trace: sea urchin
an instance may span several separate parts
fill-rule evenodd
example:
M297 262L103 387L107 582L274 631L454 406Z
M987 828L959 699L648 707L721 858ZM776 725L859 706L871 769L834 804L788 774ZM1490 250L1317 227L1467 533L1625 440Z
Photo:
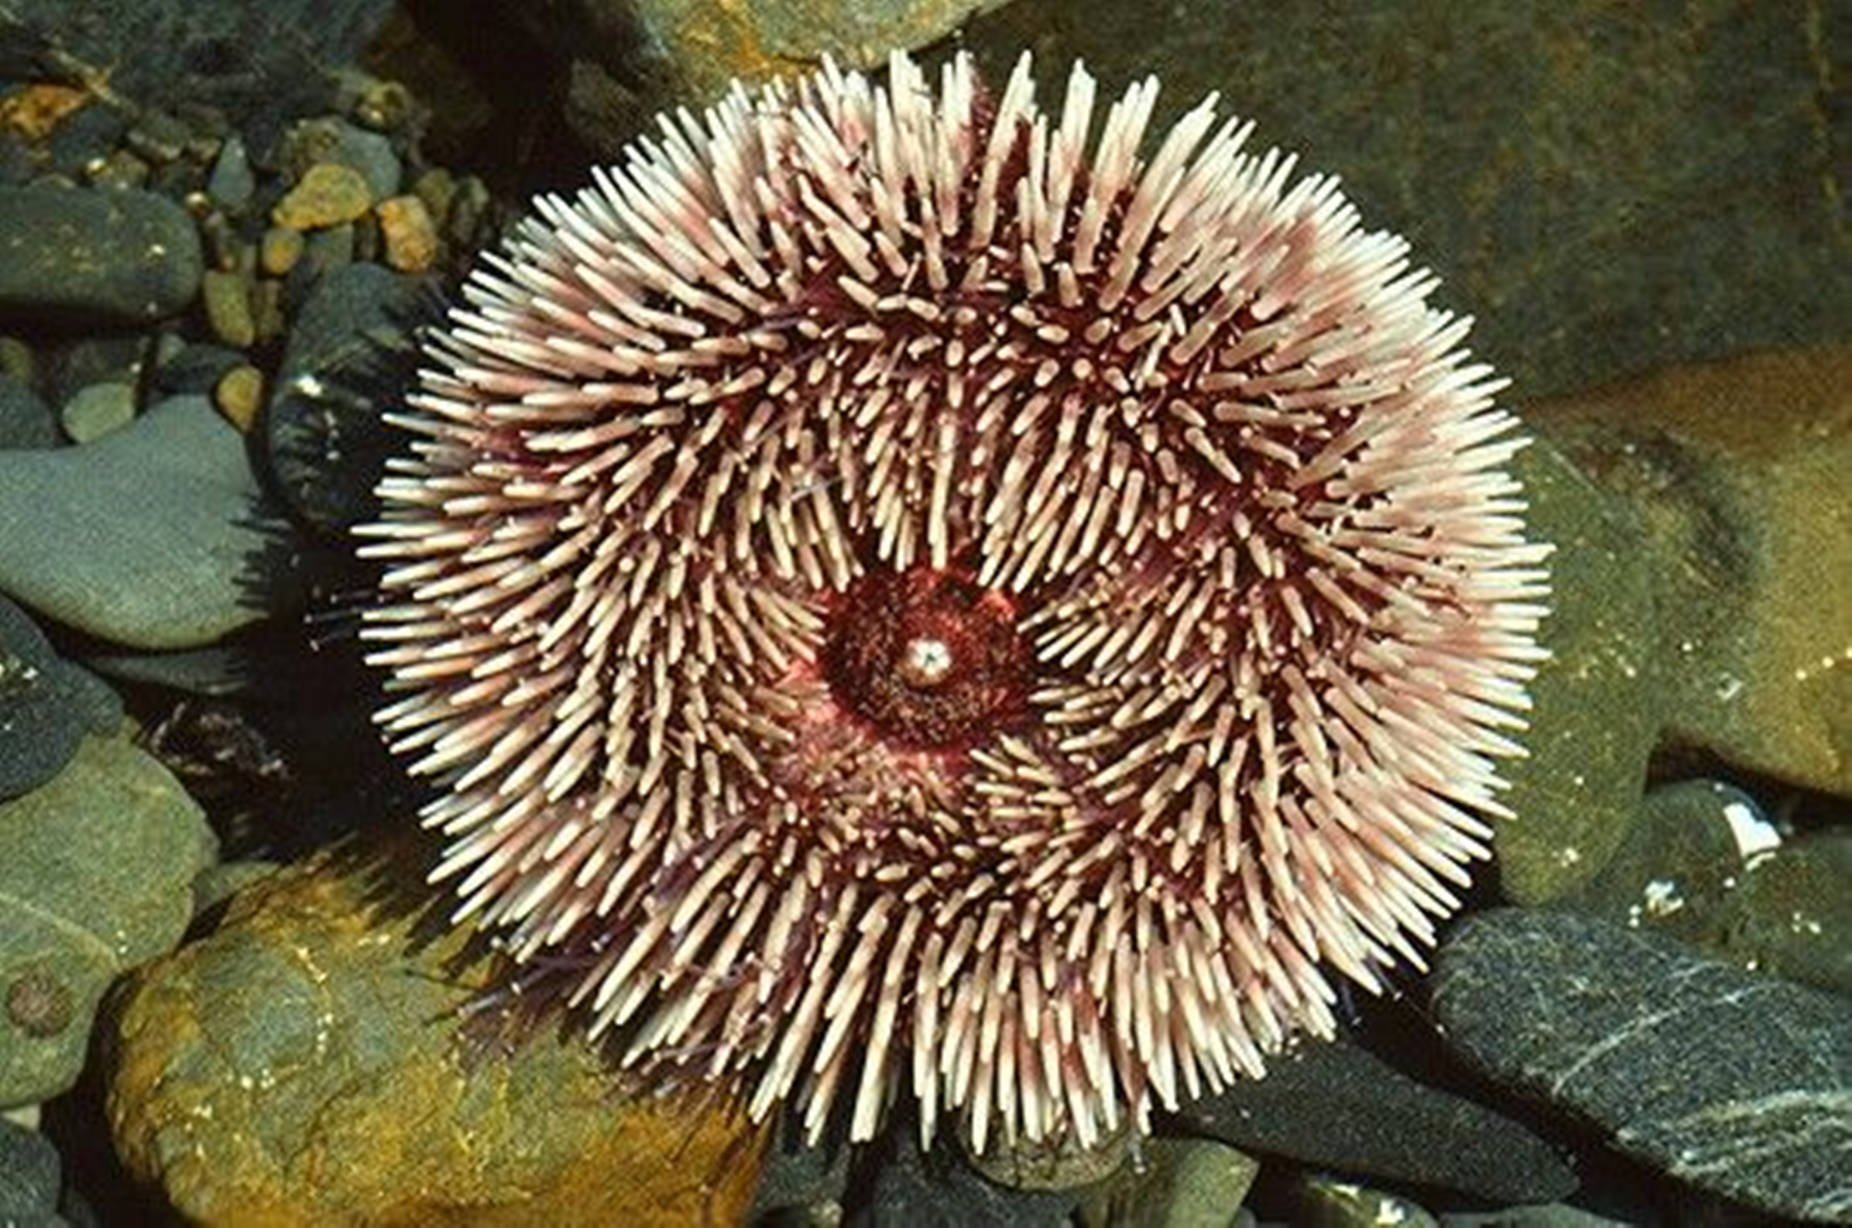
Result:
M1057 118L1039 111L1026 56L998 97L958 57L933 93L911 60L894 57L884 86L835 70L674 116L570 201L552 196L471 277L400 424L420 437L379 487L386 509L365 552L390 561L365 632L399 696L379 719L440 790L424 817L452 841L436 877L460 876L461 912L505 928L514 957L568 970L571 1000L646 1073L728 1080L759 1117L795 1095L814 1135L839 1103L864 1139L903 1087L917 1098L928 1137L940 1112L964 1113L978 1149L989 1132L1090 1143L1122 1122L1250 1073L1292 1033L1331 1031L1329 967L1371 989L1396 956L1416 962L1501 809L1492 757L1514 753L1546 583L1507 461L1521 445L1489 371L1458 349L1469 325L1425 304L1434 282L1392 234L1366 232L1330 177L1294 178L1292 157L1241 152L1250 126L1217 120L1212 96L1140 156L1157 83L1135 84L1094 126L1095 82L1077 66Z

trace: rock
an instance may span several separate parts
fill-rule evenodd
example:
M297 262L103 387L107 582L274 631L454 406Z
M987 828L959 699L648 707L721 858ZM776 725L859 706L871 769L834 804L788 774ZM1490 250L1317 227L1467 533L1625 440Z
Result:
M224 373L247 359L240 351L213 344L195 342L187 344L158 365L154 378L156 389L164 395L195 394L210 394Z
M373 203L372 192L364 175L348 166L330 162L319 162L309 167L296 184L272 210L272 221L277 225L299 230L319 230L353 221L366 213Z
M230 369L221 378L214 390L214 403L229 422L242 433L248 433L253 426L263 398L263 374L255 367L243 363Z
M81 389L64 404L60 414L60 422L67 437L76 444L85 444L127 426L133 421L135 406L135 389L129 384L109 382L89 385Z
M10 528L0 539L0 591L58 622L120 644L149 648L201 646L264 615L266 601L282 602L280 591L266 591L257 564L277 539L264 525L269 514L238 434L203 397L177 397L151 408L130 426L88 446L51 451L0 453L0 521Z
M1148 8L1105 0L1015 0L965 22L959 37L994 82L1003 80L1022 48L1032 48L1054 98L1069 63L1079 57L1102 79L1104 98L1150 73L1164 82L1152 123L1160 130L1214 89L1228 110L1257 121L1256 150L1276 145L1304 155L1303 165L1339 176L1369 222L1415 238L1415 258L1447 279L1436 301L1477 317L1470 347L1514 379L1514 398L1528 401L1651 368L1852 335L1852 260L1845 259L1843 208L1819 177L1848 139L1852 110L1818 107L1820 74L1846 71L1840 43L1823 53L1820 31L1796 10L1703 0L1686 23L1649 20L1605 0L1568 0L1543 10L1497 4L1348 10L1340 22L1323 6L1273 5L1261 21L1247 5L1191 5L1188 20L1152 21ZM1754 135L1742 130L1743 115L1758 117Z
M202 297L208 324L216 341L225 346L239 350L248 349L255 342L256 332L250 304L250 282L243 274L233 271L208 270L202 279Z
M159 1185L180 1215L203 1225L369 1223L504 1225L561 1222L612 1224L735 1223L752 1195L765 1134L711 1097L679 1100L627 1095L606 1056L572 1029L541 1024L509 1051L478 1037L474 1055L459 1035L458 1009L486 990L494 958L468 927L447 928L437 914L449 907L415 887L428 863L423 844L407 841L396 860L374 855L325 858L280 871L238 893L213 933L134 974L111 1022L104 1062L110 1122L118 1153L131 1173Z
M1081 1148L1067 1135L1053 1141L1032 1142L1024 1137L1013 1141L993 1134L982 1154L974 1154L962 1132L958 1137L966 1159L973 1169L998 1184L1022 1190L1055 1191L1074 1189L1098 1182L1121 1168L1131 1143L1130 1131L1124 1128L1090 1148Z
M857 1200L844 1221L853 1228L1066 1228L1082 1194L1078 1191L1034 1191L1006 1188L983 1178L964 1163L958 1149L941 1129L930 1152L921 1152L916 1124L902 1115L879 1134L864 1161L868 1169L865 1196Z
M921 48L946 36L973 14L996 6L1002 0L834 0L765 0L749 5L714 6L699 0L624 0L620 3L581 3L540 8L513 0L498 4L508 20L524 24L550 48L571 61L566 119L574 134L602 156L612 156L659 108L694 101L704 105L718 99L734 77L759 84L780 75L812 71L825 53L845 67L880 67L890 49Z
M791 1118L780 1121L776 1139L767 1152L758 1187L743 1222L753 1225L785 1225L793 1223L838 1224L842 1220L843 1205L850 1178L851 1148L840 1143L827 1143L814 1147L805 1145Z
M57 1151L42 1134L0 1119L0 1223L11 1228L46 1228L62 1222L56 1214L61 1178L61 1165Z
M1480 914L1464 922L1440 950L1431 1005L1447 1045L1491 1080L1586 1119L1605 1132L1614 1147L1682 1181L1774 1214L1815 1221L1846 1222L1852 1213L1852 1011L1841 997L1727 966L1666 939L1567 912L1511 909Z
M1665 740L1673 747L1715 756L1736 767L1825 791L1852 795L1852 501L1846 497L1846 474L1852 471L1852 343L1814 350L1761 354L1608 387L1532 410L1530 417L1595 480L1638 508L1648 533L1642 563L1654 586L1660 657L1655 670Z
M1852 995L1852 830L1831 829L1792 842L1752 859L1741 873L1721 918L1724 951L1759 971Z
M1512 467L1526 488L1530 534L1557 547L1549 562L1552 593L1540 640L1551 653L1531 685L1530 731L1521 737L1527 756L1501 765L1512 788L1503 800L1515 816L1495 825L1498 876L1503 893L1512 901L1535 904L1563 895L1599 871L1620 842L1635 811L1659 721L1649 677L1656 634L1651 583L1636 561L1644 533L1632 508L1583 476L1545 438L1521 452Z
M432 220L422 201L415 194L395 197L382 201L376 210L383 238L386 263L400 272L417 273L427 271L435 261L438 251L438 240Z
M174 314L194 300L203 269L198 233L186 212L167 198L135 189L96 190L0 186L0 317L28 321L37 326L51 321L85 326L145 323Z
M61 442L55 417L50 409L27 384L9 374L0 373L0 450L53 448Z
M223 142L207 181L206 192L215 204L233 214L240 213L250 204L256 185L244 143L236 133Z
M1425 1209L1401 1195L1371 1188L1327 1174L1307 1174L1297 1179L1285 1198L1292 1208L1291 1223L1297 1228L1374 1228L1383 1225L1394 1225L1398 1228L1438 1228L1438 1221Z
M1731 820L1763 824L1755 800L1731 785L1698 779L1659 787L1647 793L1621 847L1598 876L1558 902L1565 908L1634 928L1655 932L1721 953L1724 948L1724 913L1743 868L1743 857Z
M353 265L328 273L317 286L296 319L271 398L266 419L271 463L277 484L298 514L315 527L338 532L369 514L374 505L372 490L383 470L385 456L400 446L396 432L382 421L381 410L416 364L411 331L430 310L429 283L373 265Z
M1191 1228L1232 1225L1261 1165L1236 1149L1211 1140L1160 1138L1147 1139L1141 1147L1142 1164L1121 1168L1116 1176L1088 1192L1078 1218L1083 1228L1111 1228L1116 1225L1135 1224L1158 1228Z
M121 702L109 688L84 670L60 658L31 619L14 603L0 596L0 800L20 796L51 780L71 761L85 732L108 732L122 719Z
M237 117L251 148L266 149L278 133L283 119L318 107L327 94L329 66L349 64L376 33L393 7L390 0L266 0L261 4L227 0L7 0L9 27L85 67L114 93L148 106L166 106L175 110L211 106Z
M259 250L259 265L263 272L271 276L281 277L287 274L302 256L305 244L302 232L285 227L272 226L266 230L261 239Z
M338 117L328 116L300 121L284 137L278 159L278 169L291 179L302 179L317 162L337 164L357 171L365 181L372 199L380 202L398 192L402 173L401 163L388 138L380 133L359 128Z
M1280 1154L1314 1166L1443 1188L1502 1202L1549 1201L1575 1191L1577 1179L1547 1143L1515 1120L1462 1097L1417 1082L1352 1043L1337 1041L1309 1043L1272 1061L1262 1079L1240 1081L1225 1091L1185 1105L1176 1118L1191 1132L1206 1135L1246 1151ZM1433 1146L1436 1137L1450 1140L1446 1149Z
M1566 1204L1553 1203L1510 1207L1488 1212L1444 1212L1440 1217L1441 1228L1634 1228L1636 1221L1613 1219Z
M215 840L202 815L171 775L144 752L119 739L90 737L57 778L0 808L0 967L0 1105L48 1099L71 1087L84 1063L92 1016L106 987L127 967L172 948L192 915L191 879L215 857Z

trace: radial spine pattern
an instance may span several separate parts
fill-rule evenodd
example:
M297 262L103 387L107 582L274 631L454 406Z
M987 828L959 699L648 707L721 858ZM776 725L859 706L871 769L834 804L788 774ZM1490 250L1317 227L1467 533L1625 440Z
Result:
M1507 461L1522 444L1490 373L1459 350L1468 324L1426 305L1433 281L1393 235L1366 231L1330 177L1294 178L1292 157L1242 151L1250 129L1199 105L1140 155L1158 86L1139 83L1100 115L1091 77L1076 67L1057 115L1039 111L1026 56L998 96L959 57L934 89L899 56L883 85L835 70L675 116L571 200L551 196L472 276L401 423L418 440L385 480L366 552L389 563L365 632L398 694L379 719L440 791L424 817L451 840L437 878L458 878L461 912L505 929L514 956L571 970L573 1002L645 1072L731 1081L758 1116L795 1097L813 1134L842 1106L853 1138L868 1138L897 1094L916 1097L926 1137L943 1113L963 1115L978 1149L990 1133L1091 1142L1152 1109L1253 1074L1291 1034L1331 1032L1329 968L1372 990L1397 957L1417 964L1502 808L1493 757L1516 753L1546 583Z

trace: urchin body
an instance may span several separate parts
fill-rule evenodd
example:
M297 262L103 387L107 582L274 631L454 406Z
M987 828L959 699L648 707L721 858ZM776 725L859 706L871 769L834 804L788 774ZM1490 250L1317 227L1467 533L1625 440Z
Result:
M440 877L460 876L461 911L507 929L516 958L563 955L594 1031L619 1030L628 1061L655 1073L734 1081L758 1116L796 1096L814 1134L840 1104L863 1139L902 1088L917 1098L927 1135L943 1110L964 1114L980 1149L988 1132L1090 1141L1161 1104L1242 1077L1294 1032L1330 1032L1328 966L1371 989L1389 960L1416 960L1482 844L1537 649L1544 548L1524 540L1520 489L1502 468L1520 445L1489 374L1458 351L1467 325L1425 305L1431 283L1394 236L1365 232L1331 179L1291 177L1291 158L1241 153L1247 130L1199 106L1139 159L1156 83L1137 85L1098 120L1092 80L1076 68L1058 116L1038 111L1026 59L998 97L986 95L961 57L934 90L899 56L884 87L834 71L674 119L571 201L551 197L472 277L402 423L421 438L385 482L371 553L390 562L366 631L402 696L380 719L443 789L425 816L452 839Z

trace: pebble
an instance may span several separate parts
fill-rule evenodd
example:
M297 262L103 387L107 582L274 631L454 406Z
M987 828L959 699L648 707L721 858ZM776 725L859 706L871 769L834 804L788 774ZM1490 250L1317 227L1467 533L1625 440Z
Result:
M259 249L259 266L264 273L274 277L280 277L288 273L300 258L304 249L304 236L300 231L280 226L274 226L267 229L262 237Z
M1285 1203L1290 1209L1289 1221L1297 1228L1381 1228L1392 1225L1396 1228L1438 1228L1438 1222L1428 1210L1404 1196L1327 1174L1313 1173L1298 1176L1276 1201Z
M1059 1191L1090 1185L1119 1170L1126 1157L1131 1141L1129 1131L1122 1129L1089 1148L1080 1148L1069 1135L1050 1141L1032 1142L1025 1137L1014 1140L992 1134L983 1153L973 1153L962 1130L957 1137L972 1168L997 1184L1017 1189Z
M236 133L226 139L221 146L206 185L206 192L217 205L232 214L242 213L252 200L256 184L243 140Z
M250 305L250 282L238 272L208 270L203 276L202 295L208 323L216 340L229 347L241 350L249 348L255 340L256 332Z
M154 373L155 388L163 395L210 394L226 370L245 362L245 356L237 350L206 342L185 343L177 351L160 362Z
M104 382L84 386L66 401L60 413L60 422L65 434L75 444L85 444L127 426L133 421L135 408L135 388L127 383Z
M918 1125L905 1118L891 1122L858 1162L857 1186L856 1209L846 1222L856 1228L914 1228L920 1224L938 1228L1065 1228L1084 1194L1078 1190L1026 1190L1004 1187L984 1178L960 1160L957 1149L943 1128L936 1133L932 1153L921 1152Z
M58 446L61 441L55 416L45 402L26 384L8 373L0 373L0 450L48 448Z
M87 737L58 776L31 792L0 805L0 900L10 901L0 931L0 1104L40 1101L61 1094L74 1083L87 1055L92 1016L106 988L127 968L174 947L192 915L192 879L216 856L216 841L202 814L171 774L144 752L119 737Z
M85 732L106 732L120 723L123 708L113 692L90 673L58 656L34 621L18 605L0 596L0 800L20 796L51 780L71 761Z
M383 238L386 263L397 271L414 273L426 271L435 262L438 251L438 241L431 217L421 199L413 194L391 198L381 202L376 210Z
M214 931L135 972L116 1001L103 1068L117 1153L132 1174L158 1185L187 1222L205 1225L737 1223L753 1193L767 1132L709 1095L685 1100L627 1096L613 1068L577 1030L539 1026L520 1044L460 1066L458 1009L484 991L495 961L465 926L434 935L419 922L432 900L418 884L426 867L427 844L406 840L392 859L349 853L275 871L232 897Z
M0 1224L12 1228L47 1228L65 1222L56 1214L61 1184L61 1161L56 1149L42 1134L0 1118Z
M1776 1215L1827 1222L1852 1220L1852 1014L1844 997L1728 966L1665 938L1563 911L1506 909L1474 915L1459 926L1439 951L1430 1004L1446 1044L1485 1077L1515 1093L1539 1098L1600 1128L1615 1148L1672 1177Z
M365 214L372 205L373 195L366 179L359 171L338 163L320 162L309 167L298 182L273 208L272 221L277 225L305 231L323 229L351 222Z
M1083 1228L1114 1228L1118 1225L1136 1224L1153 1228L1195 1228L1202 1225L1231 1225L1260 1169L1260 1163L1242 1152L1212 1140L1157 1137L1145 1141L1141 1148L1141 1165L1127 1166L1088 1193L1077 1217Z
M179 206L164 197L134 189L107 190L0 186L0 288L0 317L24 317L40 324L53 320L72 326L103 326L149 322L172 315L193 302L204 266L194 220Z
M1828 829L1793 841L1751 860L1739 877L1722 917L1724 949L1737 960L1762 971L1852 996L1852 830Z
M231 368L221 377L214 391L214 400L221 413L242 433L248 433L254 424L263 399L263 374L255 367L246 364Z
M282 140L278 163L282 174L299 180L316 164L337 164L356 170L365 180L373 200L382 200L399 192L402 174L402 164L389 139L381 133L360 128L338 117L326 116L305 120L293 126Z
M1578 1180L1550 1145L1520 1122L1470 1100L1414 1080L1358 1046L1342 1040L1309 1042L1270 1061L1264 1079L1242 1079L1226 1090L1184 1105L1177 1117L1186 1128L1245 1150L1283 1155L1318 1167L1443 1188L1499 1202L1539 1202L1565 1197L1577 1188ZM1434 1138L1450 1139L1446 1149L1433 1146Z
M266 615L266 604L289 601L286 583L254 568L277 544L264 519L270 515L239 435L203 396L172 398L146 411L130 426L82 448L0 453L0 536L0 591L56 621L115 643L145 648L179 648L205 644Z

